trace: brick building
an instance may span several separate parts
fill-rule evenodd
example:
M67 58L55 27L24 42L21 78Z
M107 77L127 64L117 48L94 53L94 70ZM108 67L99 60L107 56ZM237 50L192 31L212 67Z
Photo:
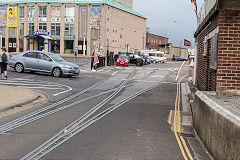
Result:
M161 47L161 45L164 45L169 43L169 38L161 36L155 35L156 34L147 33L146 38L147 36L146 47L147 49L152 50L152 49L157 50L159 51Z
M197 50L197 81L196 86L201 90L211 91L220 90L228 90L233 91L240 90L240 1L232 0L205 0L204 8L202 13L199 14L199 26L195 34Z
M132 9L121 4L110 0L100 0L96 1L88 0L6 0L4 1L0 1L0 45L5 46L9 52L17 52L26 51L27 49L34 50L40 50L43 48L47 51L51 51L63 54L69 54L77 51L80 55L84 53L89 57L95 48L94 44L98 36L102 36L98 48L101 55L106 55L107 51L116 53L121 52L140 50L145 49L146 37L146 18ZM8 26L9 10L11 8L16 11L16 26ZM38 31L46 33L48 35L37 35ZM126 1L126 5L131 2L133 1Z

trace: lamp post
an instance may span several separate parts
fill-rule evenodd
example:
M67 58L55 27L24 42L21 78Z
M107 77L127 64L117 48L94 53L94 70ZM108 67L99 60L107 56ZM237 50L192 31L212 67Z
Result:
M173 41L174 43L176 36L175 38L176 34L175 31L176 33L175 29L175 25L177 21L175 20L173 21L174 27L174 31L173 35L174 33L173 38L174 39Z
M86 41L85 33L84 33L83 46L83 56L87 55L86 54L86 48L85 39Z

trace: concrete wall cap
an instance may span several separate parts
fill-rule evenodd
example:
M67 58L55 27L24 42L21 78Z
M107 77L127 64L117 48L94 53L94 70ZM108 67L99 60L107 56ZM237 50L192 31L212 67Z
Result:
M224 108L220 105L218 104L207 96L206 95L207 91L197 91L195 94L210 107L221 115L225 117L231 121L239 126L240 126L240 117L239 117L228 110Z

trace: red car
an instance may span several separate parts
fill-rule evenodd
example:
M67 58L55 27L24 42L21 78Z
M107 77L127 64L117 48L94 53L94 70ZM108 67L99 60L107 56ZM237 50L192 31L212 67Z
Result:
M117 66L121 65L128 66L130 65L130 58L127 56L119 56L116 63Z

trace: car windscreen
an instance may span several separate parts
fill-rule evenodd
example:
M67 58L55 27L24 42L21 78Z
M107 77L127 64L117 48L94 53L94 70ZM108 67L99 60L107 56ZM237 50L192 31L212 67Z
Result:
M127 57L122 56L120 57L118 58L120 59L127 59Z
M64 61L64 59L59 56L55 54L51 54L51 58L55 61Z

